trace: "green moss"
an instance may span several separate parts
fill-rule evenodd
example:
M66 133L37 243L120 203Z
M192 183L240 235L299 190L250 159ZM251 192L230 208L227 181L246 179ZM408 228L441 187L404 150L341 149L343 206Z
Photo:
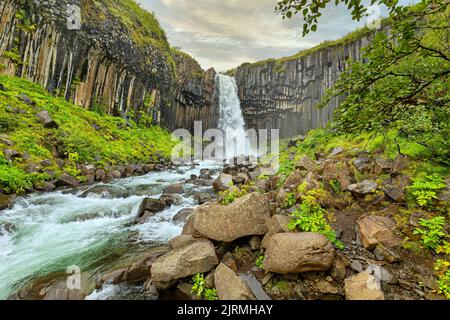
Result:
M158 156L170 157L173 144L169 132L157 126L146 127L132 122L126 123L124 119L100 114L74 105L61 98L51 95L38 85L19 78L0 76L0 82L6 87L8 91L0 91L0 131L15 143L12 148L22 154L27 153L32 157L29 161L16 160L12 163L8 162L2 164L2 177L8 177L2 180L1 187L11 192L21 191L32 182L44 177L33 177L23 171L30 162L37 163L45 159L55 159L51 149L57 144L59 153L67 156L77 154L74 164L90 163L102 166L133 163L147 163L157 160ZM59 125L59 129L46 129L37 121L35 114L40 110L47 110L51 116ZM23 103L18 97L22 92L37 104L35 108ZM15 113L10 110L21 108L26 113ZM0 144L0 155L7 146Z

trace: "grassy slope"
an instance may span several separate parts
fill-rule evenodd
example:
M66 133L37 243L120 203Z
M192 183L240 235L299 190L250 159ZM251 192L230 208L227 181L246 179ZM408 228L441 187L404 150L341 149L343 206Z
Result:
M45 175L28 174L23 170L31 163L38 163L45 159L55 160L56 155L52 153L53 146L58 145L58 151L72 160L64 170L68 171L77 163L88 163L106 166L115 164L142 163L152 162L158 156L170 156L172 144L169 133L157 126L148 127L131 122L128 126L123 119L114 117L100 115L69 103L63 99L51 95L39 86L22 79L0 76L0 83L6 87L7 91L0 91L0 134L14 142L14 146L10 147L0 143L0 188L10 192L20 191L29 186L35 181L46 179ZM37 120L35 115L42 110L47 110L55 121L60 125L59 129L45 129ZM15 150L23 154L28 153L32 159L26 161L19 159L11 163L5 159L3 151L8 148ZM18 96L22 93L26 95L37 105L35 107L25 104ZM24 114L11 112L13 108L25 110ZM63 170L55 165L52 169L59 173Z

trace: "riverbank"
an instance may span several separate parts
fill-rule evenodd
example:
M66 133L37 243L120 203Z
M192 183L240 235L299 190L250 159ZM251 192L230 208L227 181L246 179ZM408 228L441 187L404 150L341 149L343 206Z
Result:
M82 183L91 183L95 181L109 182L113 179L139 174L144 174L154 170L164 170L169 163L173 143L169 132L157 126L152 126L152 119L144 114L136 115L130 110L124 113L122 118L112 117L101 113L101 107L97 112L89 111L69 103L63 99L50 94L38 85L20 78L0 76L0 194L29 193L35 191L49 191L59 187L75 187Z

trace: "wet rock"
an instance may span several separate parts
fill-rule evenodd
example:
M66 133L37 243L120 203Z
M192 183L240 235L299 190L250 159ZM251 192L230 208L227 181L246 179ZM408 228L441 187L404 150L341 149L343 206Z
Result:
M66 173L63 173L57 180L55 185L59 187L69 187L74 188L79 186L80 185L80 181L70 175Z
M168 187L167 187L163 190L163 194L167 195L180 194L184 194L185 192L183 186L184 185L179 184L175 184Z
M312 172L319 166L307 156L304 156L304 157L300 159L296 166L296 169L303 170L305 170L309 172Z
M378 279L377 279L372 275L366 272L363 272L349 278L345 279L345 286L344 288L347 301L348 300L384 300L384 294L381 288L381 285Z
M21 158L21 154L18 152L14 150L10 149L5 149L4 152L6 159L10 160L15 159Z
M113 170L107 174L107 179L114 180L120 179L122 176L121 172L118 170Z
M183 246L164 255L156 260L153 264L151 270L152 277L155 282L160 282L165 283L194 275L198 273L204 273L209 271L215 267L218 263L218 261L213 244L207 240L200 240L193 243Z
M166 206L179 205L182 203L183 199L180 195L172 194L163 194L158 200L164 202Z
M334 250L333 246L325 236L317 233L281 233L275 235L270 238L267 248L263 265L265 271L273 272L282 274L299 273L314 271L326 271L330 269L334 258Z
M34 187L37 191L48 192L55 189L57 187L52 182L48 181L42 181L34 184Z
M220 174L218 178L214 181L213 186L213 187L216 192L220 192L228 190L232 185L233 187L233 177L230 175L222 173L223 174Z
M106 171L103 169L97 169L95 173L96 179L98 181L103 181L105 179L106 175Z
M12 196L3 194L0 188L0 211L10 208L12 205Z
M361 196L367 195L373 193L377 190L378 186L378 184L374 181L369 180L365 180L360 183L354 184L348 186L348 190L354 194L354 195Z
M210 194L206 193L200 193L193 196L194 200L200 205L202 205L212 200L212 196Z
M7 91L4 85L0 83L0 91Z
M194 209L190 208L180 210L173 218L172 221L175 223L186 223L190 215L191 216L192 214Z
M144 174L145 173L149 173L154 171L155 169L155 165L153 164L145 164L143 167Z
M42 111L37 114L36 115L36 116L42 125L43 123L44 128L51 129L55 129L59 128L59 125L51 118L50 114L46 111Z
M197 237L203 237L222 242L230 242L246 236L263 235L268 231L265 219L270 217L270 213L267 199L263 195L256 193L251 194L236 200L232 204L225 206L214 204L202 206L195 209L193 215L194 219L193 226L194 231L193 235Z
M107 199L120 198L124 198L128 196L129 194L126 188L120 186L114 185L110 185L106 184L104 185L97 185L90 188L84 192L78 197L82 198L86 198L92 196L99 196L102 198Z
M388 247L393 247L399 245L402 241L395 236L393 231L396 225L394 221L387 217L371 215L370 214L361 217L357 221L358 230L360 239L362 244L366 249L370 250L374 250L377 245L381 244Z
M149 198L145 198L141 204L139 208L136 220L136 222L141 223L158 213L163 211L166 207L165 203L159 200Z
M220 264L217 268L214 274L215 285L217 290L217 293L219 300L256 300L254 295L248 286L234 271L224 264Z

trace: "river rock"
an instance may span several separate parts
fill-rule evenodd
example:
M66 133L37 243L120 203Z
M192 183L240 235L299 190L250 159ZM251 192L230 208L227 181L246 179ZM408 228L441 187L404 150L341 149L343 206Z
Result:
M172 194L163 194L158 200L164 202L166 206L179 205L182 203L183 199L180 195Z
M79 186L80 185L80 181L77 179L66 173L63 173L57 180L55 185L61 187L69 187L74 188Z
M167 187L163 190L163 194L167 195L180 194L184 194L185 191L184 190L183 185L179 184L174 184L172 185Z
M159 200L149 198L145 198L141 204L139 208L136 220L136 222L141 223L158 213L163 211L166 207L165 203Z
M190 208L186 208L181 210L173 217L172 221L175 223L186 223L189 217L190 216L191 216L194 210L195 209Z
M217 268L214 274L214 280L217 293L219 300L256 300L254 295L248 286L234 271L224 264L221 263Z
M200 273L204 273L213 269L218 263L218 259L213 244L208 240L200 240L184 246L183 246L168 253L157 259L153 264L151 269L152 279L158 283L168 283L175 280L191 276Z
M301 273L313 271L325 271L329 270L333 262L335 250L330 242L324 235L316 233L281 233L273 236L269 240L263 265L263 269L268 272L283 274Z
M396 226L395 222L391 219L387 217L371 215L370 214L360 217L357 221L358 230L359 234L359 238L362 244L365 248L369 250L374 250L380 243L384 246L390 247L394 247L400 244L401 240L395 236L393 231Z
M36 182L34 185L35 190L44 192L48 192L55 189L56 187L52 182L48 181L39 181L41 182Z
M233 187L233 178L231 175L227 174L221 173L218 178L214 181L213 186L213 187L216 192L220 192L228 190L232 185Z
M53 120L48 112L44 110L35 115L42 124L43 124L44 128L51 129L55 129L59 128L59 125Z
M194 237L203 237L222 242L232 242L238 239L246 236L263 235L268 231L265 219L270 217L270 209L267 200L265 196L257 193L253 193L242 198L236 200L231 204L227 206L223 206L218 204L214 204L202 206L195 209L193 215L194 219L193 226Z
M95 195L99 196L102 198L106 198L110 199L117 198L122 198L127 197L129 193L128 192L126 188L120 186L112 185L104 184L106 185L96 185L82 193L79 197L82 198L86 198L90 196Z
M15 230L15 225L14 225L11 223L0 223L0 236L2 236L8 233L13 233Z
M362 196L373 193L377 190L378 186L378 184L374 181L369 180L365 180L360 183L354 184L348 186L348 190L354 194L358 196Z
M384 294L381 288L380 281L375 277L367 272L363 272L349 278L345 279L345 286L344 288L347 301L348 300L384 300Z
M200 205L202 205L212 200L212 196L210 194L206 193L198 193L200 194L195 194L193 198Z

